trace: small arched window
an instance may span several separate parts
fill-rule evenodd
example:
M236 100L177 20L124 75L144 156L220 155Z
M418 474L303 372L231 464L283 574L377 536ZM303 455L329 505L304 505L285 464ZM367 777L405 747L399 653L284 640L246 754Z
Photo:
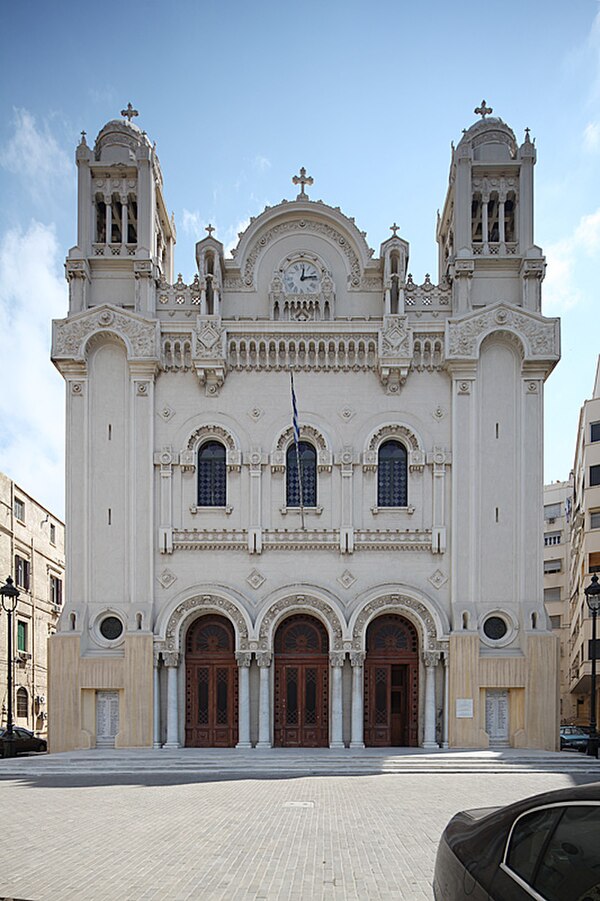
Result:
M26 688L20 686L16 693L16 715L20 718L27 718L28 714L28 693Z
M378 454L378 492L377 507L407 507L407 451L403 444L394 440L384 442L380 447Z
M201 446L198 452L198 506L217 506L221 507L226 505L226 449L219 441L209 441Z
M298 455L297 455L295 443L290 444L286 456L286 470L287 474L286 491L286 507L300 507L300 491L298 475L298 463L297 456L299 456L302 486L303 507L316 507L317 501L317 459L315 447L307 442L300 441L298 447Z

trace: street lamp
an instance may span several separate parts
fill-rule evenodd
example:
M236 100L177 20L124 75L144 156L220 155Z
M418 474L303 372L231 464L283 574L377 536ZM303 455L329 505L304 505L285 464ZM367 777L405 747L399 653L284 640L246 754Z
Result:
M591 670L591 700L590 733L587 745L587 755L590 756L598 757L598 748L600 739L597 733L596 711L596 624L598 611L600 608L600 586L598 583L598 576L594 573L591 578L591 583L583 590L586 596L586 600L592 615Z
M13 708L12 704L13 692L13 661L12 638L13 634L12 621L12 616L16 609L20 592L14 585L12 578L8 576L5 583L0 589L0 594L2 607L8 615L8 674L7 678L8 688L8 712L6 732L3 741L4 756L8 758L15 756L15 751L13 725Z

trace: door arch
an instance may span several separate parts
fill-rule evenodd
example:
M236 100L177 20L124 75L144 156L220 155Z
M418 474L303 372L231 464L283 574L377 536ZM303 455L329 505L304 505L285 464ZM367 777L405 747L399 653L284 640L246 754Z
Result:
M238 742L238 669L235 657L235 635L232 623L225 617L213 614L199 617L190 627L186 637L186 710L185 747L232 747Z
M366 640L365 678L364 733L365 744L369 746L417 746L418 740L418 635L415 626L402 616L395 614L384 614L374 619L368 626Z
M316 618L303 614L297 614L285 619L275 633L275 664L274 745L284 747L327 747L329 739L328 719L329 713L328 685L329 681L328 635L324 626Z

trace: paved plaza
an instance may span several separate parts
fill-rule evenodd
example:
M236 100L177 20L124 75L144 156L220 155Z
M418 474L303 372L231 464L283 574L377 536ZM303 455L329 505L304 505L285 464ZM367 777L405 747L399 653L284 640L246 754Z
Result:
M84 752L0 761L0 797L5 823L0 849L0 897L33 901L115 901L207 899L401 899L430 901L432 874L438 840L447 821L458 809L504 804L537 792L600 779L600 763L578 754L407 752L396 754L377 752L202 751Z

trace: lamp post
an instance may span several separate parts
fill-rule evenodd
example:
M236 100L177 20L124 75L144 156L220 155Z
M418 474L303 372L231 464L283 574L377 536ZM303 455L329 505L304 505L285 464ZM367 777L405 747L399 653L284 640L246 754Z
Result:
M12 616L16 609L19 593L18 589L14 586L12 578L8 576L5 583L0 589L0 594L2 607L8 615L8 674L7 678L8 694L8 706L7 727L3 742L4 756L8 758L15 756L13 724L13 658L12 639L13 635Z
M588 756L598 757L599 737L597 733L596 709L596 624L598 611L600 607L600 586L598 583L598 576L593 573L590 584L583 590L586 596L586 600L592 615L591 672L591 698L590 731L586 752Z

